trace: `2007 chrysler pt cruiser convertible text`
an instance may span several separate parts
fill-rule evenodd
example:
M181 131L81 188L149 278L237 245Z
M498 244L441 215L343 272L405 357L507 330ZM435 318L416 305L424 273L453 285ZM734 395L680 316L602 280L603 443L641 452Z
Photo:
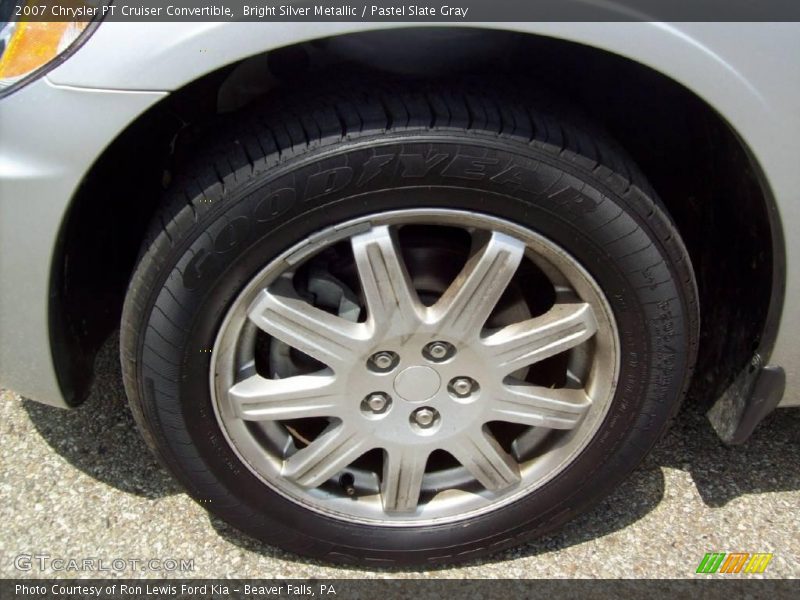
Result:
M64 408L79 406L88 391L100 342L118 327L124 386L141 433L162 463L206 509L261 540L307 556L372 565L448 563L497 551L550 531L595 504L635 468L675 416L682 400L703 404L723 444L743 443L766 414L800 402L800 303L783 303L800 291L800 172L800 25L792 23L476 23L469 26L377 23L107 23L10 23L3 29L0 114L0 382L28 398Z

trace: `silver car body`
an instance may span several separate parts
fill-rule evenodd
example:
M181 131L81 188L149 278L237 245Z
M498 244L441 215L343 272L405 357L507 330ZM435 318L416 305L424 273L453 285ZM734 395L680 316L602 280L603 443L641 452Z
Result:
M81 180L111 141L141 114L171 92L221 66L283 46L332 35L402 26L394 23L104 23L74 55L40 79L0 101L0 376L2 384L29 398L56 406L67 406L54 365L48 309L52 260L57 248L60 228ZM630 58L652 68L695 92L731 124L761 169L775 201L784 235L787 275L784 306L777 340L769 362L784 367L788 382L781 406L800 405L800 349L795 338L800 328L800 305L788 300L800 295L800 236L790 235L800 227L800 71L796 63L800 53L800 23L491 23L481 27L518 31L572 41Z

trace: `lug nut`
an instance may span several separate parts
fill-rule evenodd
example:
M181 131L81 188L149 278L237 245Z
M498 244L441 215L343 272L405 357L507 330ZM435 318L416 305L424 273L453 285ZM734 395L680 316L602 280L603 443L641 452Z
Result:
M363 416L368 419L380 419L387 415L391 407L392 401L391 397L387 394L383 392L372 392L362 399L360 409Z
M449 386L452 392L457 396L462 398L471 395L477 386L473 379L466 377L457 377L452 380Z
M388 353L379 353L374 356L373 361L377 367L383 369L387 369L391 366L392 362L392 356Z
M388 405L389 399L386 394L382 393L374 393L369 395L366 399L366 403L370 410L374 412L380 412L384 410Z
M455 350L452 344L442 341L435 341L426 345L423 351L423 355L430 360L436 362L440 362L445 360L454 354Z
M368 361L368 366L371 370L379 372L387 372L393 369L399 361L399 357L396 353L389 351L380 351L371 356Z
M437 414L435 410L428 408L419 408L413 414L413 418L417 425L424 428L432 426L436 419Z

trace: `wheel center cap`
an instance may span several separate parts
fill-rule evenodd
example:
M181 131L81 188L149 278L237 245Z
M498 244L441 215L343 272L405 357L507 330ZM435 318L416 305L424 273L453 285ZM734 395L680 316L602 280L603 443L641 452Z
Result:
M425 366L412 366L405 369L397 375L394 381L394 388L398 395L408 402L421 402L430 399L438 392L441 385L441 379L438 373L432 368Z

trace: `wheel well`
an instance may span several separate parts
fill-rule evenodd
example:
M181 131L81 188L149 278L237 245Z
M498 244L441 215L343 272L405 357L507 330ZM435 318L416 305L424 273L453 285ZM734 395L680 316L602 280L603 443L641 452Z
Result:
M475 75L504 72L510 78L533 80L553 94L566 97L612 134L639 164L667 207L689 249L699 287L702 321L700 353L691 396L698 401L712 403L750 363L759 347L770 350L772 333L765 327L770 313L781 310L769 301L784 277L774 266L781 264L777 249L782 249L779 227L773 221L773 204L756 163L728 124L710 106L673 80L630 60L583 45L543 37L499 31L442 28L397 30L346 35L279 49L218 70L170 95L122 132L93 166L73 200L54 259L51 330L56 365L63 388L72 390L77 403L89 389L95 353L106 336L118 326L123 298L150 220L154 217L162 190L168 183L176 140L186 138L191 125L214 119L219 113L237 109L262 94L315 86L333 65L370 76L383 73L431 77L458 72Z

